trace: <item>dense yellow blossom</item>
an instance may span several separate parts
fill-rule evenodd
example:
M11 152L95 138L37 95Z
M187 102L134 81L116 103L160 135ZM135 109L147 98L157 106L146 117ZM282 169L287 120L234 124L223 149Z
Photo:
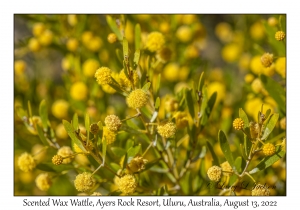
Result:
M131 108L137 109L142 107L146 105L148 101L148 96L146 92L144 90L140 89L136 89L129 94L126 99L127 105Z
M228 44L223 47L222 52L222 56L223 60L225 60L227 62L231 63L237 61L240 56L241 52L241 47L240 45L235 43L230 43L232 44Z
M95 181L91 174L92 173L84 172L81 174L77 175L74 181L75 188L79 191L81 192L85 192L91 190L94 186L96 182Z
M270 192L270 190L263 185L261 184L257 184L254 188L253 190L252 188L252 196L269 196Z
M103 128L103 136L102 140L103 142L105 138L107 145L112 144L116 139L116 137L117 133L116 133L113 131L112 131L105 126Z
M56 100L52 105L51 109L52 113L56 118L63 119L67 117L68 116L68 112L69 104L68 102L62 99L58 99L60 100Z
M50 187L52 183L51 178L50 178L48 173L41 173L43 174L39 174L36 179L35 182L37 187L42 191L47 191Z
M117 183L119 190L125 195L130 195L134 193L136 189L137 185L136 179L135 179L133 175L128 174L120 178L118 178Z
M28 172L32 170L36 167L36 163L32 156L33 155L31 155L26 152L22 154L21 155L18 159L18 165L21 170L25 172Z
M114 131L114 132L118 130L122 124L122 123L118 116L114 115L109 115L105 118L105 122L104 120L106 126L109 130Z
M166 122L168 123L163 123L157 126L157 131L161 136L165 138L169 138L175 135L176 131L176 125L172 122Z
M72 38L68 39L68 40L66 44L68 50L72 52L75 52L77 49L79 45L79 43L77 39L75 38Z
M73 84L72 85L70 89L70 93L71 97L75 100L81 101L86 99L88 94L88 89L85 83L81 82L76 82Z
M275 63L275 68L276 72L284 78L286 78L286 57L280 57L282 58L278 58Z
M16 75L21 75L23 74L25 70L27 65L25 61L21 60L16 60L14 63L14 68Z
M190 27L186 25L182 25L184 26L181 26L177 29L176 34L176 36L180 41L185 43L190 41L191 40L193 35L192 31Z
M207 172L207 174L210 180L216 182L218 182L220 180L222 173L222 168L218 166L213 166L209 168Z
M95 77L99 85L102 85L111 84L112 82L111 76L112 72L109 68L105 67L101 67L96 71L95 76Z
M255 22L252 26L251 24L250 31L250 36L255 40L262 40L260 39L264 38L265 34L265 30L263 24L259 21L257 22Z
M162 33L158 32L151 32L147 37L146 43L146 47L149 51L153 52L157 51L161 49L165 43L165 39Z
M87 59L83 64L82 68L83 70L83 74L88 77L93 77L95 75L96 71L100 66L99 62L97 60L93 59Z
M270 156L274 154L275 153L275 149L276 149L274 145L270 143L268 143L264 145L263 148L263 154L266 156Z
M64 158L63 160L63 164L67 164L71 162L73 157L72 158L73 152L69 146L64 146L62 147L58 150L57 155L59 155L63 157ZM67 157L69 158L66 158Z

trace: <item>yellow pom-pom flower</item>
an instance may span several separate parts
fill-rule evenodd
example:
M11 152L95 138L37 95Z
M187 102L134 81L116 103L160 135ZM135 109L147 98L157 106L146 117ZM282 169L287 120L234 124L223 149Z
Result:
M273 54L268 53L264 53L261 58L261 62L264 67L270 67L273 62Z
M68 113L69 103L66 101L62 99L55 101L52 106L51 109L53 115L57 118L62 119L67 117Z
M73 84L72 85L70 89L70 93L71 97L75 100L82 101L86 99L87 98L88 90L88 89L85 83L83 82L76 82Z
M264 27L262 23L258 21L259 22L257 22L252 25L251 24L250 30L250 34L253 39L257 40L261 40L265 35L265 31Z
M107 144L108 145L113 143L116 139L116 133L112 131L105 126L103 128L103 136L102 141L104 141L104 138L106 140Z
M253 190L252 188L252 196L269 196L270 192L270 190L263 185L259 184L255 186Z
M175 135L176 131L176 125L172 122L166 122L168 123L164 123L157 126L157 131L161 136L165 138L169 138Z
M26 152L22 154L21 155L18 159L18 165L21 170L25 172L27 172L31 171L36 167L36 163L34 159L31 155Z
M136 89L129 94L126 99L127 105L131 108L138 109L146 105L148 101L148 96L146 92L144 90L140 89Z
M177 29L176 34L176 36L180 41L185 43L191 40L193 33L192 35L192 31L190 27L185 25L184 25L182 26L181 26Z
M117 37L115 33L110 33L107 38L108 42L111 43L111 44L116 42L117 41Z
M16 75L21 75L23 74L25 70L27 65L25 61L21 60L16 60L14 63L14 68Z
M69 24L69 25L73 26L77 25L78 22L77 17L75 14L71 14L67 15L67 20Z
M151 32L147 37L146 43L146 47L149 51L153 52L157 51L161 49L165 43L165 40L163 34L159 32Z
M180 67L177 63L173 62L170 62L172 63L168 63L164 68L163 71L163 75L166 80L171 82L175 82L179 80L180 68Z
M139 172L145 169L145 165L148 161L149 160L142 158L144 157L138 156L137 156L132 159L131 159L130 163L126 165L127 170L131 173Z
M275 71L279 74L284 78L286 78L286 57L280 57L282 58L278 58L275 63Z
M249 84L250 83L254 80L254 76L251 74L246 74L244 78L244 81Z
M108 115L105 119L105 121L104 121L107 128L112 131L114 132L118 130L122 124L122 123L118 116L114 115Z
M233 121L233 125L234 129L238 130L242 130L244 126L244 122L241 118L237 118Z
M66 45L68 50L72 52L75 52L77 49L79 45L79 44L78 40L74 38L70 38L67 42L67 43Z
M62 147L58 150L57 155L62 156L64 158L62 163L65 164L67 164L71 162L72 161L72 157L70 157L68 156L72 156L73 154L73 152L69 146L64 146ZM69 158L66 158L64 157L68 157Z
M275 34L275 39L279 41L282 41L285 37L285 33L282 31L277 31Z
M83 70L83 74L88 77L92 77L94 76L96 71L100 66L99 62L97 60L93 59L87 59L83 64L82 68Z
M275 153L275 149L276 149L274 145L270 143L268 143L264 145L262 150L264 155L266 156L270 156L274 154Z
M222 168L218 166L213 166L209 168L207 172L207 174L210 180L216 182L218 182L220 180L222 173Z
M68 138L68 134L65 129L63 124L61 122L60 124L56 126L55 131L57 137L61 139L66 139Z
M42 23L35 23L33 26L32 32L34 36L38 37L39 36L43 33L46 28L44 24Z
M55 165L59 165L63 163L63 157L60 155L54 155L52 158L52 163Z
M36 52L40 50L41 48L41 46L39 42L36 38L31 38L28 43L28 47L32 52Z
M229 163L228 162L227 160L226 162L224 162L221 164L220 165L222 169L223 173L224 176L228 176L232 175L233 171L233 170Z
M99 51L99 50L103 44L103 42L101 38L97 36L93 37L86 43L86 46L90 51L95 52Z
M83 172L82 174L77 175L74 181L74 184L76 189L81 192L85 192L90 190L94 187L95 183L95 181L92 176L92 174L87 172Z
M36 177L35 182L37 187L42 191L47 191L50 187L52 183L51 179L48 174L49 173L44 173L40 174Z
M111 76L112 72L109 68L105 67L101 67L96 71L95 75L96 81L97 81L99 85L104 85L109 84L113 81L112 80Z
M47 46L51 44L53 39L53 35L52 31L48 30L45 30L38 38L39 43L44 46Z
M118 179L117 184L120 191L125 195L129 195L135 192L137 185L137 184L136 180L133 175L128 174Z
M217 25L215 29L215 33L218 38L224 43L228 43L228 42L232 41L233 37L233 33L231 25L225 22L222 22L218 24Z
M241 46L235 43L231 43L226 45L225 45L223 49L222 50L222 56L223 60L229 63L231 63L237 61L240 56L241 52Z

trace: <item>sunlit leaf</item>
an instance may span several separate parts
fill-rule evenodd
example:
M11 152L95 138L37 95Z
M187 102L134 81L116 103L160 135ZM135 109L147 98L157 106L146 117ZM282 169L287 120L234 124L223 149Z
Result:
M111 147L111 150L114 155L118 157L121 157L125 155L126 154L126 150L122 148L118 147Z
M86 150L82 144L82 142L77 138L79 137L76 137L74 128L72 126L68 121L64 120L63 119L63 124L65 128L65 129L72 140L72 142L76 144L82 151L86 152Z
M74 129L77 129L78 127L78 116L76 112L73 116L72 124Z
M192 91L194 90L185 89L185 97L188 107L190 114L192 117L193 119L195 115L194 104L191 92Z
M275 113L274 114L273 113L266 124L262 138L262 140L268 139L267 138L270 134L276 125L277 122L279 117L279 114Z
M210 150L213 160L213 165L219 165L219 161L217 156L214 151L213 148L209 142L208 141L206 142L209 150Z
M48 124L48 115L46 101L44 100L42 100L39 107L39 113L42 123L44 131L45 130L47 130Z
M138 50L140 49L141 35L141 29L140 24L136 24L135 27L135 49Z
M249 127L249 121L247 115L242 108L239 108L239 116L244 122L244 127L242 128L246 129L244 128Z
M39 134L40 139L45 146L49 146L49 143L45 136L43 131L41 127L38 125L36 125L37 130L38 132L38 136Z
M221 129L218 134L218 138L220 145L222 151L226 159L233 169L235 168L234 164L234 160L232 154L232 152L230 150L230 146L227 140L227 138L223 131Z

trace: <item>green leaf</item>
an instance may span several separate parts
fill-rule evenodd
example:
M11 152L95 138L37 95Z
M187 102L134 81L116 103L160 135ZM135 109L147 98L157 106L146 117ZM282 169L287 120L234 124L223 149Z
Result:
M17 108L16 106L16 112L20 119L24 120L24 117L28 118L27 117L27 113L26 112L22 107L18 106Z
M185 91L185 97L189 111L192 118L196 117L195 116L194 104L191 92L194 89L190 90L186 88Z
M118 39L118 40L122 40L122 36L120 31L116 23L111 16L107 15L106 18L106 20L108 24L111 29L116 35Z
M74 129L78 129L78 116L76 112L73 116L72 124Z
M213 160L213 165L217 165L218 166L219 165L219 161L217 156L214 151L213 148L209 142L207 140L206 144L207 142L207 146L211 153Z
M134 60L133 60L134 62L135 70L138 65L140 57L140 50L136 50L134 54Z
M160 158L154 160L150 162L148 162L145 166L145 170L147 170L154 166L155 165L160 161Z
M244 140L245 154L247 158L248 158L252 145L252 143L250 139L249 139L247 135L244 134Z
M126 150L122 148L118 147L111 147L111 150L114 155L118 157L121 157L125 155L126 154Z
M158 92L160 88L161 74L158 74L157 79L154 86L155 86L154 93L155 96L159 95L158 94Z
M208 101L207 100L207 94L205 98L203 98L201 109L201 125L204 126L207 124L209 117L211 113L217 97L217 92L214 92L211 97L210 97Z
M70 137L72 141L72 143L74 143L84 152L86 152L86 149L84 147L82 143L75 134L75 131L71 124L68 121L64 120L63 119L63 124L65 128L65 129Z
M49 146L49 142L48 141L44 135L44 133L42 129L39 125L36 125L37 130L38 132L38 136L39 134L40 139L45 146Z
M33 115L32 114L32 110L30 101L28 99L28 115L31 119Z
M276 102L279 108L283 115L285 115L286 111L286 93L282 86L277 82L273 80L273 79L262 74L261 76L260 74L260 78L263 84L265 89L267 90L270 95Z
M98 124L99 130L103 130L103 126L101 121L98 121L97 126Z
M278 148L275 150L277 150L275 154L269 157L265 157L256 167L249 172L250 174L254 174L255 173L263 170L267 168L283 157L284 157L285 153L284 151L280 151L280 147L276 147Z
M160 106L160 97L157 97L156 100L155 105L155 109L158 110Z
M274 115L273 113L266 124L264 132L262 138L262 140L265 140L270 134L276 125L277 121L278 121L279 115L278 113L274 113Z
M105 137L104 138L102 142L102 152L103 164L105 164L106 153L107 147L107 141Z
M199 79L198 87L198 91L201 92L202 92L202 90L204 83L204 72L202 72Z
M230 146L224 133L221 129L218 134L218 138L220 145L222 151L226 159L233 169L234 170L235 170L234 161L232 154L232 152L230 150Z
M249 121L247 115L242 108L239 108L239 116L244 122L244 128L243 126L244 129L248 127L249 127Z
M74 166L70 164L67 164L55 165L52 163L41 163L36 166L39 170L50 172L60 172L72 169L74 169Z
M138 50L142 47L140 47L141 37L141 29L140 24L136 24L135 27L135 49Z
M135 157L135 156L141 152L141 146L139 143L139 145L131 147L127 152L127 163L130 163L131 159Z
M122 65L123 61L123 58L122 53L120 49L116 49L116 55L118 60Z
M44 130L47 130L48 124L48 114L47 110L46 101L44 100L42 100L39 106L39 114L41 118L42 123Z
M88 142L90 138L89 139L90 135L90 118L88 114L86 114L85 117L85 123L87 138L87 142Z
M151 85L151 82L147 82L142 88L145 92L148 91Z
M128 60L129 52L128 46L128 42L126 38L124 36L123 38L123 53L124 59L127 63Z
M241 173L243 169L243 161L242 157L238 156L240 157L237 157L234 164L236 168L236 171L239 173Z

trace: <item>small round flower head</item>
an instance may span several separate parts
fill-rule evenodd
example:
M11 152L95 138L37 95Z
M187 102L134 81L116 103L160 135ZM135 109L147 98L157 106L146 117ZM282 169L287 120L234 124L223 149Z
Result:
M94 187L95 183L95 181L92 176L92 174L87 172L83 172L82 174L77 175L74 181L74 184L76 189L81 192L85 192L90 190Z
M61 139L66 139L68 138L68 134L66 130L65 129L64 125L61 123L60 124L56 126L55 131L56 136Z
M100 66L99 62L95 59L87 59L83 64L82 68L83 70L83 74L88 77L92 77L94 76L96 71Z
M270 156L274 154L275 152L275 146L273 144L269 143L268 143L264 145L262 151L263 149L263 154L266 156Z
M113 81L112 80L111 76L112 72L109 68L105 67L101 67L96 71L95 75L96 81L97 81L99 85L104 85L109 84Z
M282 41L285 37L285 33L282 31L277 31L275 34L275 39L279 41Z
M66 101L62 99L58 99L60 100L56 100L52 105L51 110L53 115L57 118L62 119L67 117L68 113L69 103Z
M78 40L74 38L70 38L67 42L66 45L68 50L72 52L75 52L77 49L79 45L79 44Z
M108 42L111 43L111 44L116 42L117 41L117 37L115 33L110 33L107 38Z
M90 195L93 196L101 196L103 195L99 192L94 192Z
M225 162L220 165L222 169L223 173L223 175L228 176L232 175L233 171L233 170L229 163L228 162L227 160L226 162Z
M39 175L38 175L36 179L35 180L36 186L42 191L47 191L50 187L52 183L52 182L48 174L49 173L43 173Z
M169 138L175 135L176 131L176 125L172 122L168 122L163 124L162 124L157 127L157 130L160 135L165 138Z
M126 99L127 105L131 108L137 109L142 107L146 105L148 101L148 96L146 92L144 90L140 89L136 89L129 94Z
M207 172L207 174L210 180L216 182L218 182L220 180L222 172L222 168L218 166L213 166L209 168Z
M270 192L271 191L264 186L264 185L259 184L257 185L256 185L254 189L252 191L252 196L269 196Z
M180 129L181 129L185 128L188 124L188 116L186 112L178 112L173 116L175 116L176 122L176 127Z
M119 188L120 191L125 195L129 195L135 192L137 185L136 180L133 175L128 174L118 179L117 184Z
M85 83L83 82L76 82L73 84L72 85L70 89L70 94L73 99L80 101L85 100L87 98L88 90L88 89Z
M145 169L145 165L148 161L149 160L142 158L144 157L139 156L135 156L137 157L134 157L126 167L129 172L132 173L139 172Z
M34 36L38 37L39 36L44 32L46 28L44 24L45 23L43 23L37 22L39 23L35 23L33 26L32 32Z
M99 126L95 123L94 123L90 125L90 132L95 135L96 134L99 132Z
M149 51L153 52L157 51L161 49L165 43L165 40L163 34L159 32L151 32L147 37L146 43L146 47Z
M264 53L261 58L261 62L264 67L270 67L272 65L273 61L273 54L268 53Z
M105 126L103 128L103 136L102 141L103 141L105 137L107 144L107 145L112 144L116 139L116 133L110 130Z
M25 71L27 65L25 61L21 60L18 60L14 62L14 70L17 75L22 75Z
M70 157L68 156L72 156L73 154L73 152L69 146L64 146L62 147L58 150L57 155L62 156L64 158L62 163L65 164L67 164L71 162L72 161L72 157ZM69 158L66 158L64 157L68 157Z
M41 45L46 46L50 45L51 44L53 39L53 35L52 31L48 30L45 30L42 34L42 35L38 37L38 40Z
M105 121L104 121L106 125L106 127L110 130L114 132L118 130L122 124L122 123L118 116L114 115L108 115L105 119Z
M63 157L59 155L54 155L52 158L52 162L54 165L58 165L62 164L63 160Z
M126 88L131 87L131 83L130 81L125 74L124 70L123 68L119 74L119 81L121 86ZM139 79L138 75L136 71L133 71L133 84L135 87L138 83Z
M180 41L185 43L191 40L193 34L191 29L190 27L186 25L183 25L179 27L176 32L176 36Z
M31 38L28 43L28 47L32 52L36 52L40 50L41 48L41 46L39 42L36 38Z
M21 155L18 160L18 165L21 170L25 172L27 172L31 171L36 167L36 163L32 156L33 155L31 155L26 152L22 154Z
M233 125L234 129L238 130L242 130L244 126L244 122L241 118L237 118L233 121Z

